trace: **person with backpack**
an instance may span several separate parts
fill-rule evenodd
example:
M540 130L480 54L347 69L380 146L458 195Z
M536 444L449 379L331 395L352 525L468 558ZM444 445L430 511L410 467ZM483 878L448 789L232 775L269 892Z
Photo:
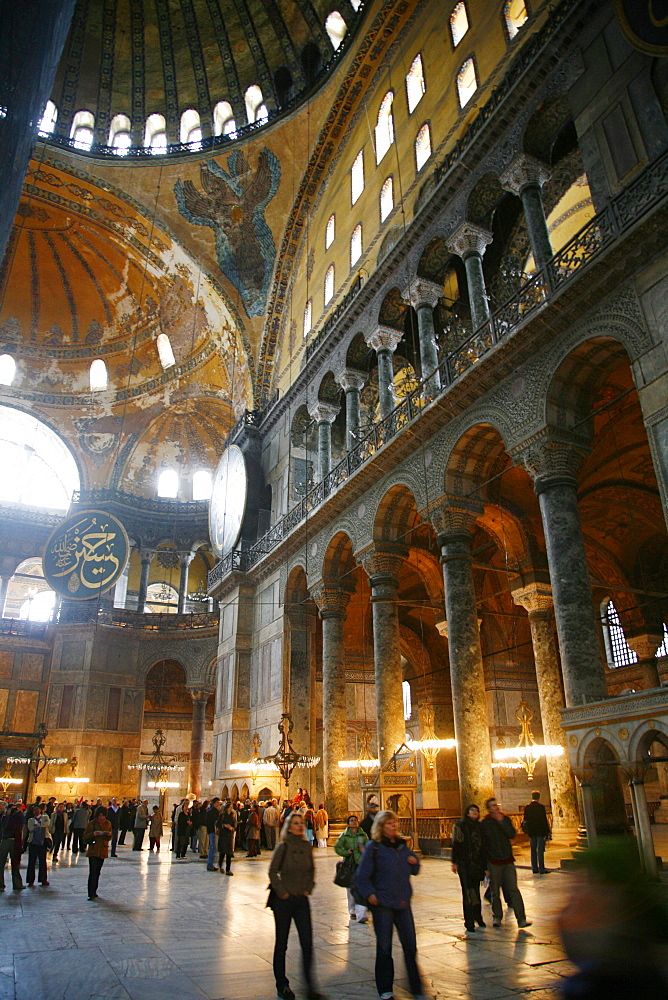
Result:
M376 944L375 978L380 1000L393 1000L394 966L392 952L393 927L396 927L404 955L411 993L416 998L423 996L422 978L416 960L417 945L415 927L410 901L412 893L411 876L418 875L420 866L418 858L399 835L399 819L393 811L383 810L376 815L371 830L371 843L364 849L356 877L356 889L367 901L372 912Z
M49 886L47 867L47 838L50 842L49 832L50 820L48 816L42 809L42 805L33 805L32 814L27 823L28 837L28 862L26 876L26 882L29 887L34 887L36 863L38 866L38 881L43 886Z
M368 838L365 832L360 829L358 816L351 814L347 819L346 829L339 836L335 845L335 852L343 858L352 857L356 869L360 862L365 846L368 842ZM368 915L366 906L357 902L351 886L346 888L350 920L362 923L367 923Z

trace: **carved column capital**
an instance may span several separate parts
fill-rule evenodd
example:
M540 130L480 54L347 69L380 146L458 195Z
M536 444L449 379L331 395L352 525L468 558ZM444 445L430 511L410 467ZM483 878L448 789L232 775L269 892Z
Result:
M377 588L385 585L397 589L399 572L407 556L407 550L401 545L388 544L381 546L372 546L355 556L363 567L373 588Z
M417 277L412 280L408 286L402 293L402 298L416 310L423 306L427 306L434 309L443 294L443 288L437 284L427 279Z
M325 423L332 424L340 411L340 407L333 404L317 400L309 409L309 413L311 417L319 423Z
M552 482L556 480L567 481L576 486L579 472L590 451L588 442L571 432L549 426L544 428L528 440L510 449L514 462L523 466L534 481L535 492L539 495Z
M191 551L185 552L181 551L177 553L179 561L179 563L182 567L186 567L190 565L194 558L196 553Z
M214 693L214 688L206 685L199 685L187 688L194 702L207 702L209 697Z
M345 618L350 598L355 589L353 585L334 580L328 580L324 579L310 587L310 593L318 608L322 619L333 618Z
M403 336L403 332L386 326L378 326L375 330L365 336L365 340L368 346L377 351L385 349L394 352Z
M553 614L554 606L551 586L546 583L535 582L512 590L512 597L515 604L522 607L530 614L539 614L549 616Z
M140 557L140 561L142 564L146 563L150 564L155 556L156 554L156 550L143 548L140 548L139 553Z
M537 159L526 154L521 154L504 172L499 178L499 183L503 189L519 196L524 188L530 185L542 186L550 177L550 169L548 165Z
M284 607L285 614L292 631L308 631L312 629L315 623L317 612L315 607L311 604L290 604L286 603Z
M352 389L361 390L367 382L367 374L356 369L349 368L345 368L335 375L335 380L345 392Z
M446 495L427 509L427 515L436 533L439 546L448 536L455 535L470 534L478 517L484 512L484 505L466 498Z
M472 254L484 255L486 247L493 241L493 232L468 221L464 221L446 241L448 249L463 259Z

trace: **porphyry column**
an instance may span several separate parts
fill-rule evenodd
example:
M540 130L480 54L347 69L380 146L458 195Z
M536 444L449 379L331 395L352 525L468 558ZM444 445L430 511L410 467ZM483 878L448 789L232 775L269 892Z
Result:
M568 756L566 738L561 721L560 710L565 706L555 638L555 629L552 593L549 584L536 582L512 592L514 602L528 611L535 665L544 741L548 745L558 745L564 747L564 754L547 760L548 781L552 806L553 826L555 830L577 830L579 819L576 794Z
M142 614L145 610L151 563L155 553L151 551L140 552L141 569L137 601L137 611Z
M360 393L368 377L362 372L355 369L347 368L335 376L336 382L344 389L346 409L346 450L350 452L360 440L361 411L360 402Z
M194 557L194 552L179 553L180 574L178 598L178 613L182 615L185 611L188 592L188 575L189 567Z
M202 689L189 689L193 700L193 707L191 727L191 740L188 779L188 791L194 794L197 798L201 797L204 756L206 713L206 707L208 699L212 693L211 689L200 688Z
M537 269L545 267L553 255L553 251L543 205L541 188L550 176L549 166L534 158L523 154L515 160L499 179L502 188L516 195L521 199L535 263Z
M403 336L402 332L389 327L379 326L369 336L365 337L366 343L376 351L378 366L378 380L379 404L381 419L386 417L396 408L396 400L394 390L393 354Z
M486 248L492 241L493 235L490 231L469 222L463 222L447 241L448 249L462 258L465 266L472 324L474 332L491 318L483 270L482 259Z
M332 424L339 412L339 407L319 400L309 411L311 416L317 423L318 451L318 479L321 483L331 471L332 463Z
M416 311L420 349L421 373L424 385L425 398L430 399L437 393L441 386L440 373L438 369L439 362L434 323L434 310L443 293L441 288L434 283L422 278L415 278L403 295L404 300L408 301Z

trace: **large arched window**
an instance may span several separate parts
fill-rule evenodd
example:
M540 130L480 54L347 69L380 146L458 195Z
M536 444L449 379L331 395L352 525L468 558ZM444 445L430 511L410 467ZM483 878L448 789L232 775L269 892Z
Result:
M144 138L144 147L157 154L165 153L167 148L166 120L162 114L156 113L148 116L146 123Z
M657 658L660 657L668 656L668 628L664 622L663 630L664 635L662 644L657 651L656 656Z
M165 581L158 581L148 584L146 602L144 609L144 613L168 613L175 614L178 610L178 592L174 586Z
M13 383L16 371L16 363L14 358L7 353L0 355L0 385L4 385L9 386Z
M350 246L350 266L353 267L360 258L362 254L363 244L362 224L360 222L354 229L351 235Z
M418 53L414 60L406 77L406 85L408 112L412 113L426 91L423 66L421 55Z
M262 122L267 120L268 116L268 111L264 101L261 88L257 85L252 85L245 91L245 100L247 116L247 120L249 124Z
M402 691L404 711L404 720L406 721L410 719L412 715L412 695L410 682L407 679L402 682Z
M166 369L175 364L175 358L169 338L167 334L162 333L157 336L156 344L160 362L163 369Z
M394 140L394 129L392 109L393 97L393 91L388 91L382 101L379 109L375 131L376 163L379 164L390 147Z
M334 294L334 285L335 275L334 264L330 264L326 272L324 282L324 304L327 305L331 300Z
M353 206L356 203L364 189L364 167L363 148L357 155L353 163L351 170L351 202Z
M626 640L619 616L612 600L607 600L601 605L604 641L609 668L615 668L630 665L637 662L637 654L631 649Z
M393 179L391 175L383 183L380 194L380 217L381 223L385 221L392 211L394 206L393 191Z
M58 114L56 105L50 100L48 100L44 112L39 124L39 133L47 135L54 132L57 121Z
M332 214L329 218L327 223L325 241L325 248L328 249L332 244L335 238L335 214Z
M458 2L452 10L450 17L450 29L453 47L457 47L465 35L469 28L469 23L465 2Z
M80 488L79 472L74 457L62 439L46 425L32 415L8 406L0 406L0 491L0 502L59 510L66 510L70 505L72 493Z
M167 468L163 470L160 474L157 487L157 493L158 497L167 498L176 498L178 494L179 482L179 477L176 470Z
M181 143L191 145L196 149L201 148L202 134L199 112L192 108L183 112L181 117L180 132L180 139Z
M90 150L94 139L94 132L95 120L92 112L85 110L80 110L74 115L70 134L75 144L79 149Z
M507 0L504 4L503 11L504 19L509 40L512 40L518 33L528 19L528 13L525 0Z
M90 370L90 390L93 392L106 390L108 385L108 376L106 364L102 359L96 359L91 363Z
M464 108L474 95L478 87L475 65L473 58L469 57L461 66L457 76L457 88L460 107Z
M419 172L423 166L431 156L432 151L431 142L430 127L428 123L424 123L419 130L415 142L415 155L417 172Z
M340 12L335 10L329 14L325 22L325 28L335 51L339 48L347 32L347 25Z
M232 107L228 101L220 101L215 105L213 113L213 120L214 136L227 135L233 135L236 131L236 125Z
M131 123L129 118L123 114L117 114L111 121L109 134L108 145L114 149L118 155L127 155L127 150L131 145Z
M312 327L312 301L310 298L306 304L304 309L303 326L303 335L305 339L311 331Z
M211 498L212 486L212 476L210 471L206 469L202 469L195 472L193 476L192 485L192 499L195 501L209 500Z
M8 583L4 605L0 610L0 617L22 620L44 622L52 620L57 595L49 586L44 577L41 557L34 556L22 561L17 567Z

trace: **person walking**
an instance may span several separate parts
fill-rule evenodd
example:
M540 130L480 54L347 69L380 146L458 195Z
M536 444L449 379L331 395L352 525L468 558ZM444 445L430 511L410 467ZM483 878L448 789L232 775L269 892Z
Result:
M68 833L68 819L65 807L65 803L61 801L51 816L50 821L50 833L53 845L52 861L52 865L58 862L58 855L61 848L65 844Z
M16 805L10 805L3 814L0 824L0 891L5 891L5 870L7 858L10 858L12 881L12 889L17 892L25 889L21 876L20 863L22 849L23 829L23 817L21 809Z
M75 855L84 850L84 845L82 840L82 836L87 824L90 820L91 814L86 801L82 800L74 811L72 819L72 830L73 834L72 841L72 854Z
M307 838L312 847L315 845L315 814L311 805L307 802L304 812L305 830Z
M368 841L367 835L359 826L359 818L352 813L347 819L346 829L339 836L335 845L335 853L344 858L352 856L356 869L360 862L364 848ZM349 886L346 890L350 919L362 923L367 923L367 907L356 901L352 890Z
M545 849L546 843L551 837L551 831L545 806L540 802L540 791L533 791L532 796L532 801L524 807L522 829L529 836L531 849L531 866L534 874L550 874L545 867Z
M480 811L478 805L472 804L465 810L464 816L456 822L453 832L452 845L452 871L459 876L462 893L463 912L466 931L474 932L476 923L483 928L487 925L483 922L480 892L480 885L483 880L487 866L483 843L483 838L480 821Z
M72 827L72 822L74 814L74 803L67 801L65 809L68 821L68 832L66 838L66 849L69 850L71 846L73 832Z
M511 842L516 835L511 819L504 814L495 798L490 798L485 803L487 814L480 824L483 834L483 846L486 857L490 881L493 927L500 927L503 915L501 892L507 893L519 927L524 928L532 925L526 918L524 903L517 884L517 876Z
M392 955L392 934L395 926L403 949L411 994L417 998L423 996L422 978L416 960L417 947L415 927L410 902L412 891L410 877L419 874L419 859L399 835L399 819L393 811L386 810L377 812L371 830L371 843L363 852L356 878L357 889L367 900L372 912L376 944L375 978L380 1000L393 1000L394 965Z
M49 832L50 821L48 816L41 805L34 805L32 809L32 816L27 820L28 840L28 862L26 876L27 886L33 887L35 879L35 866L38 865L38 881L43 886L49 886L47 866L47 836Z
M360 827L366 834L369 839L371 839L371 830L376 816L377 816L379 809L378 802L372 801L367 804L367 811L364 818L360 823Z
M231 870L231 863L234 852L234 844L237 825L237 815L231 802L227 800L223 807L218 823L219 835L218 839L219 859L219 864L220 872L223 873L223 862L225 862L225 873L228 877L234 874Z
M258 803L253 803L247 817L246 826L246 840L248 848L247 857L254 858L260 856L260 830L261 824Z
M110 850L111 857L117 857L117 846L119 838L121 812L121 808L118 801L114 796L111 800L107 809L107 818L111 825L112 829L111 852Z
M158 805L154 805L150 820L149 833L149 850L152 852L155 846L156 853L159 853L163 827L163 818Z
M144 799L138 806L135 814L133 832L134 838L132 851L141 851L146 830L149 825L148 799Z
M329 819L328 814L324 807L324 804L320 804L318 810L315 815L315 833L318 848L327 848L328 827Z
M273 910L276 936L273 957L273 965L277 994L280 1000L295 1000L295 995L289 985L285 965L287 946L292 920L296 926L301 948L303 973L309 1000L324 1000L315 985L313 971L313 939L309 898L314 886L314 869L313 852L306 837L303 816L298 812L293 812L284 823L279 843L273 853L269 868L269 876L271 889L267 905Z
M97 807L94 818L89 821L84 832L83 838L87 845L87 855L89 862L88 893L88 900L92 901L98 898L97 892L100 874L104 861L108 856L109 850L109 843L113 835L112 826L107 817L107 809L102 805Z
M176 860L187 860L186 855L192 828L192 812L188 801L184 800L176 815L176 835L175 839L176 849Z
M214 865L218 838L217 825L220 814L220 797L214 797L210 801L206 816L206 824L208 840L207 871L218 872L218 867Z
M265 809L263 815L263 823L265 834L265 838L268 850L273 851L276 845L278 824L279 824L279 816L276 799L272 799L268 806Z
M208 811L209 804L209 800L204 800L199 808L196 818L193 818L193 823L197 822L199 856L200 860L207 860L208 852L208 833L206 819L206 815Z

